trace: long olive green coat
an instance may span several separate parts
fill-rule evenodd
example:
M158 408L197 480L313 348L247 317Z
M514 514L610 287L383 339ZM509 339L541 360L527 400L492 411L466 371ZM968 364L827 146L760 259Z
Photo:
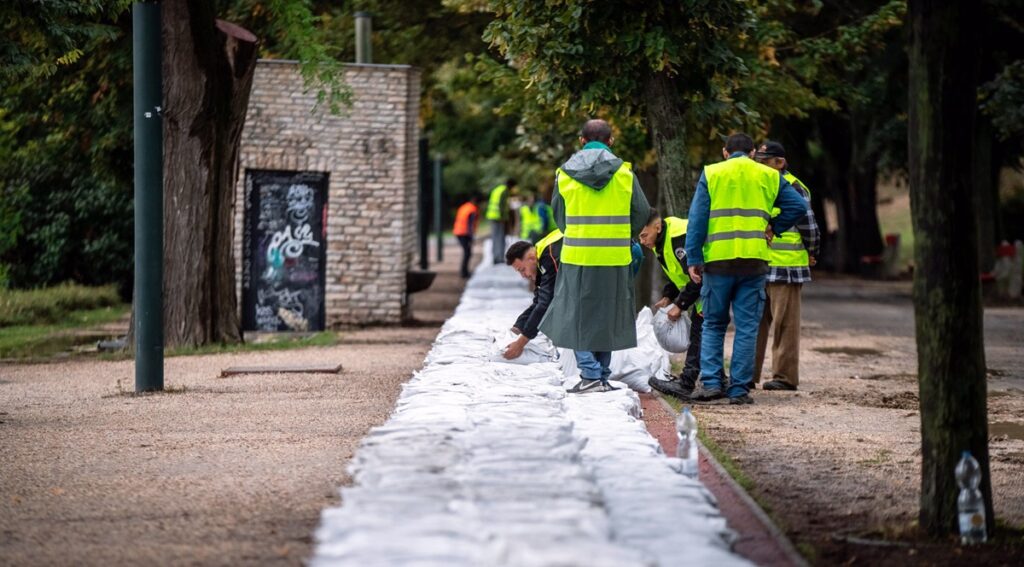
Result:
M636 347L634 284L630 266L581 266L561 264L557 278L554 297L539 329L557 346L584 351L613 351ZM561 169L576 181L599 190L605 187L623 162L602 145L590 143L566 162ZM634 176L630 216L631 234L634 239L646 222L650 213L650 206ZM557 178L552 202L553 215L558 228L565 232L565 201L558 192Z

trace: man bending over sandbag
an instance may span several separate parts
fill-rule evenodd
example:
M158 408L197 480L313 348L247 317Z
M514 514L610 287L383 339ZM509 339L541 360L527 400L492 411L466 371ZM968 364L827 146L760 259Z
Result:
M690 334L690 342L686 355L685 367L679 377L674 377L670 380L662 380L653 376L648 382L651 387L660 392L688 400L700 375L701 332L703 319L699 300L701 285L690 280L686 270L686 260L685 245L687 220L674 217L661 218L657 210L652 208L647 224L638 235L640 243L653 251L668 281L663 290L663 297L654 306L654 310L669 307L667 315L670 320L675 321L692 306Z
M563 234L556 229L533 245L527 241L515 242L506 252L505 259L507 264L513 267L523 278L535 282L534 298L530 306L519 316L512 329L519 337L507 346L503 354L504 358L511 360L521 356L527 343L537 336L539 323L543 318L553 297L557 272L559 268Z

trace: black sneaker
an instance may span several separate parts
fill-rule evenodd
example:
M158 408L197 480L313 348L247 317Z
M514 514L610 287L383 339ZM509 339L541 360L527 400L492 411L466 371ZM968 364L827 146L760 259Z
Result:
M709 388L705 388L703 384L698 384L691 394L690 399L694 401L711 401L723 398L724 396L722 389L717 387Z
M765 383L762 387L763 390L770 391L774 390L777 391L793 391L797 390L797 387L787 382L778 379L774 379Z
M754 399L747 394L744 394L737 397L733 397L729 399L729 405L743 405L754 404Z
M661 393L673 396L685 401L689 400L694 388L694 384L685 380L685 378L680 378L669 380L663 380L653 377L647 381L651 388Z
M618 388L612 387L607 381L599 379L582 379L570 389L566 390L567 393L579 394L595 392L603 392L617 390Z

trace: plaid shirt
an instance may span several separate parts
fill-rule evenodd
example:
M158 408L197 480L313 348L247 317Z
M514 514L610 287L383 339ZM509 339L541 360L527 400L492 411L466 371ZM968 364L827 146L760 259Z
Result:
M805 248L810 256L817 256L820 248L820 232L812 210L808 208L806 216L797 224L796 228L800 234ZM767 281L773 283L801 284L811 281L811 272L809 266L793 267L784 267L770 266ZM810 201L809 190L799 182L792 184L805 200Z

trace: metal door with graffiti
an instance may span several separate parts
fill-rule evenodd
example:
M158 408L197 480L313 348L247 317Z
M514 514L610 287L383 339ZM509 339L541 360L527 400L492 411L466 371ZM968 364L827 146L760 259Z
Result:
M323 331L325 324L324 297L325 279L326 225L328 174L323 172L247 170L245 174L245 217L243 241L242 286L242 322L244 331Z

